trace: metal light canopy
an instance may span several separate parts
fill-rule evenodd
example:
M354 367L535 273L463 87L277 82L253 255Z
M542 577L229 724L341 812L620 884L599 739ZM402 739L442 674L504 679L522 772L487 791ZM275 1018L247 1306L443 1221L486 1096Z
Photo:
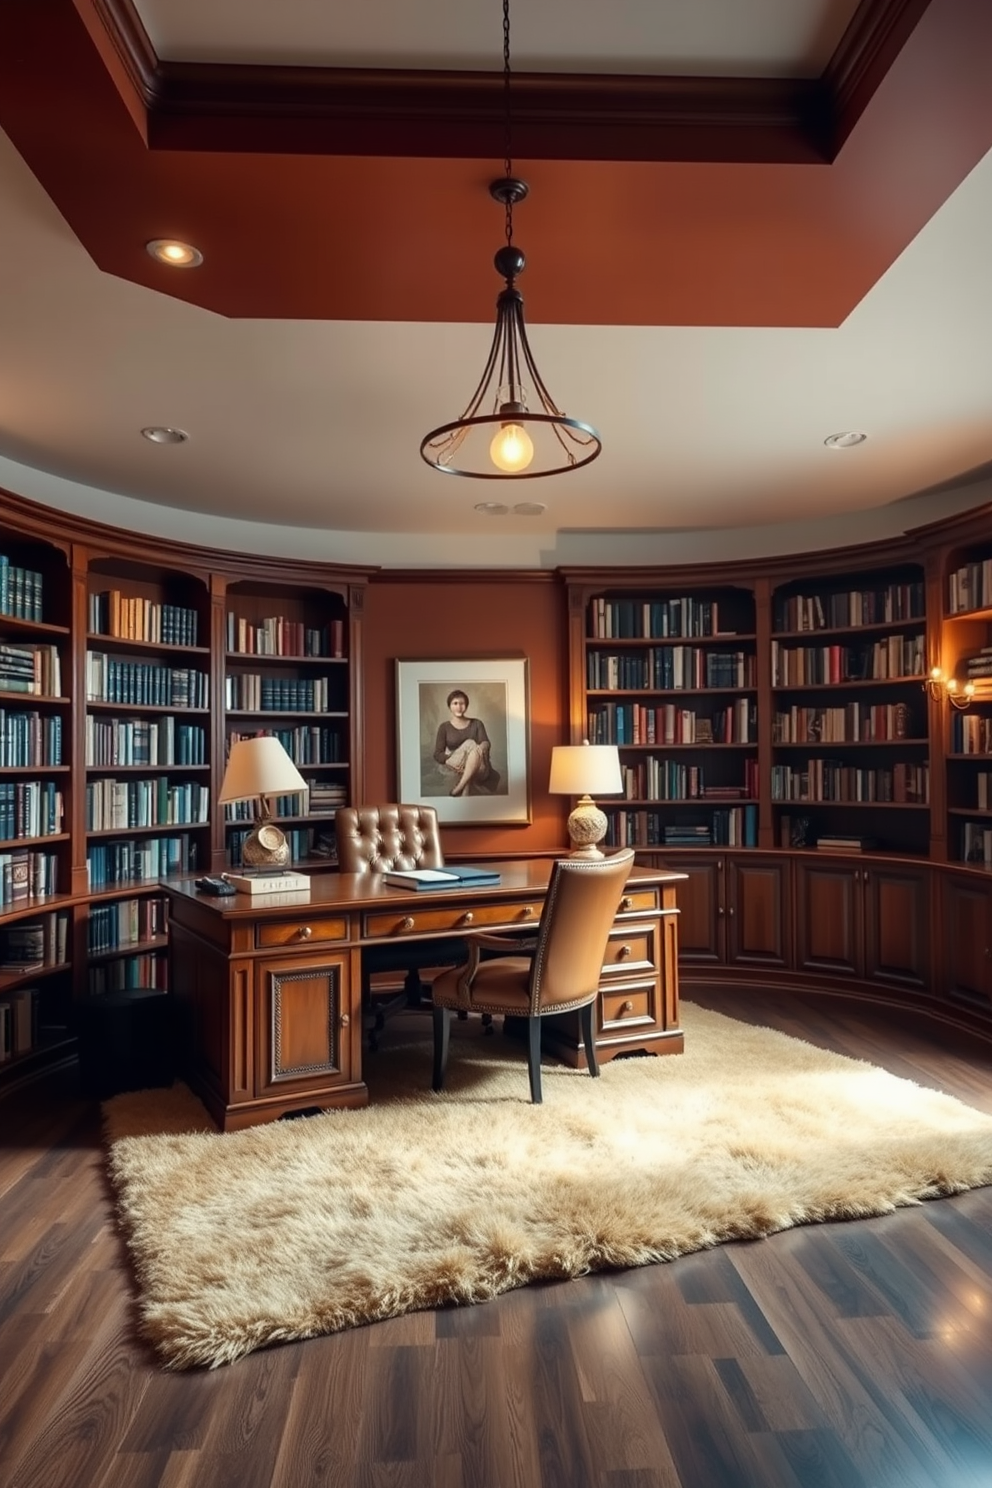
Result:
M480 381L462 416L429 432L420 443L420 454L427 463L443 473L485 479L531 479L576 470L596 459L602 448L599 433L587 423L567 416L553 401L536 366L525 331L523 299L514 282L526 266L523 252L513 244L513 206L528 195L528 185L512 174L511 148L509 0L503 0L503 63L505 175L490 184L490 194L505 207L506 243L496 254L493 263L507 285L498 297L495 329L489 357Z

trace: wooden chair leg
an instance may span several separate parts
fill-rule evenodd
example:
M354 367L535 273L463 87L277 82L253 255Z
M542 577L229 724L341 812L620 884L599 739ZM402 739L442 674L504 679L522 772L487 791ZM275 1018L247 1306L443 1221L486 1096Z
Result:
M541 1070L540 1064L541 1052L541 1021L539 1017L534 1016L527 1019L528 1027L528 1065L532 1103L542 1103Z
M580 1026L590 1075L597 1078L600 1073L596 1055L594 1031L594 1018L595 1002L590 1002L580 1009Z
M433 1006L433 1091L438 1092L442 1090L448 1055L450 1032L450 1009L442 1007Z

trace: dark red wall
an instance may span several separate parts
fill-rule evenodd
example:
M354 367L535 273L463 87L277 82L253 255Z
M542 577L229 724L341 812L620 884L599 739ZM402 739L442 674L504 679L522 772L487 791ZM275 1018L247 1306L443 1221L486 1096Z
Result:
M510 856L525 852L557 851L567 845L568 800L547 795L552 745L569 741L565 594L560 582L546 575L520 576L426 574L371 582L367 591L364 626L364 685L365 799L370 802L396 800L396 744L395 663L397 659L448 659L522 655L529 659L531 824L527 826L446 827L441 830L445 852L453 857L486 853Z

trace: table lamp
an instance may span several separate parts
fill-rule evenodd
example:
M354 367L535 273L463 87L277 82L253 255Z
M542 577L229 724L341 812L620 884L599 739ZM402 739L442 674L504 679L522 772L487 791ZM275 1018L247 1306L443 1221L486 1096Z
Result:
M615 745L590 745L587 741L579 745L553 746L549 788L550 793L572 795L580 798L568 818L568 829L573 857L600 858L604 856L598 845L605 835L608 824L607 817L595 804L591 795L622 794L623 787L618 750Z
M272 821L270 798L307 792L308 787L281 743L272 735L237 740L232 745L218 801L222 804L251 799L255 800L255 826L243 843L242 856L245 866L266 870L285 867L290 859L290 848L283 831Z

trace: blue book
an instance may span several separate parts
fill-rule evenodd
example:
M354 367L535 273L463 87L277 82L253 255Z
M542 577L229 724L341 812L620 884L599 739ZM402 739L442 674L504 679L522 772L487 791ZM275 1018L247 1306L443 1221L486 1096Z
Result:
M383 876L385 882L394 886L422 890L468 887L497 884L501 881L499 873L485 868L458 866L446 867L442 869L420 869L387 871Z

